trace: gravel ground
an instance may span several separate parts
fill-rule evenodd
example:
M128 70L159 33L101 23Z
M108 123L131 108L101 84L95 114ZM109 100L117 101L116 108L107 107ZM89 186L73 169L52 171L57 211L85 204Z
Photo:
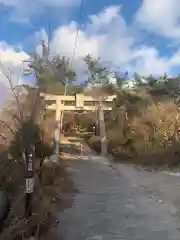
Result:
M91 152L89 148L84 145L83 150L83 156L84 160L81 160L81 153L79 159L73 160L70 157L67 161L75 183L80 192L74 199L73 206L59 215L59 223L56 230L59 235L63 235L64 239L71 240L81 240L85 239L108 240L120 239L129 240L180 240L180 234L179 228L180 222L179 214L180 204L180 185L179 187L180 178L172 176L168 173L158 172L149 172L142 169L138 169L131 165L116 165L110 166L107 159L102 158ZM77 157L77 148L76 155Z

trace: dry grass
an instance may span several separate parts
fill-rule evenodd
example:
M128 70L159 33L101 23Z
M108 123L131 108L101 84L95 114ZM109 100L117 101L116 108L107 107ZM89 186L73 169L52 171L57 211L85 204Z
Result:
M43 235L42 239L45 239L46 233L52 224L56 222L57 213L61 211L65 208L71 206L72 199L76 191L64 163L60 163L56 165L48 164L43 164L41 169L42 177L42 181L39 180L37 175L39 171L39 164L37 164L37 169L35 184L35 190L33 200L33 216L27 220L24 217L24 166L20 159L21 158L13 158L12 160L8 160L9 147L13 138L14 138L13 134L1 125L1 126L9 140L8 146L2 138L0 152L2 155L0 158L0 170L1 168L2 162L5 162L5 168L0 173L0 187L7 189L11 196L12 209L4 226L5 227L0 237L0 239L7 240L14 240L22 236L30 236L35 233L38 227L39 231L39 235ZM49 156L52 152L55 125L54 116L46 116L38 122L42 136L42 141L36 147L38 158L35 162L39 162L40 158L50 157ZM7 113L7 122L10 126L12 119ZM18 126L16 129L13 124L13 129L18 132Z
M36 180L36 185L33 197L33 213L32 217L27 220L23 218L24 212L24 197L23 188L20 188L19 193L14 196L14 202L13 200L12 210L6 222L5 227L6 227L0 236L0 238L8 240L17 239L21 236L29 237L33 234L35 234L38 228L38 234L41 239L46 239L46 235L49 236L48 230L52 225L56 224L57 213L59 213L66 208L70 207L72 203L72 200L77 191L75 188L65 164L61 162L57 164L43 164L42 178L41 185L39 182L37 177ZM22 187L23 185L21 181Z
M135 94L141 97L142 93L148 103L146 107L142 106L139 102L135 104L134 100L130 103L125 103L121 98L121 103L119 107L117 107L117 120L113 121L111 117L107 117L106 122L108 141L108 151L116 155L116 161L120 161L125 162L129 161L135 163L157 165L163 165L174 166L180 164L180 112L178 107L171 98L155 101L146 92L141 90L142 91L133 91L133 99ZM94 136L88 139L89 144L97 151L100 152L100 138Z

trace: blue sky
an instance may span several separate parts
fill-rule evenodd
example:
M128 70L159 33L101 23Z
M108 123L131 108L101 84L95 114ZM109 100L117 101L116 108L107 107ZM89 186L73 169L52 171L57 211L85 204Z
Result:
M29 19L29 24L25 24L23 14L21 17L19 14L18 18L22 17L22 19L11 19L14 14L15 8L16 5L14 3L14 7L6 5L6 0L2 1L0 0L0 26L2 30L1 33L1 40L7 40L8 43L13 44L22 44L22 40L27 38L36 31L40 30L42 27L48 29L48 24L51 23L52 31L61 25L66 24L72 21L79 22L79 16L80 0L75 4L66 8L62 7L61 5L56 9L51 8L50 5L41 11L40 17L38 13L27 14ZM93 3L93 1L89 0L85 0L83 4L83 11L82 18L80 23L82 24L87 22L90 15L99 13L103 9L115 5L122 5L122 13L127 22L127 23L131 23L134 12L138 9L139 5L140 7L141 0L98 0L97 3ZM23 1L31 3L31 0L25 0ZM57 0L57 2L62 2L61 0ZM28 7L28 4L27 5L24 7ZM16 0L13 1L16 2Z
M179 45L180 41L180 0L99 0L95 1L91 0L84 0L83 7L82 18L79 20L79 12L81 0L0 0L0 59L8 68L12 68L16 75L22 65L22 61L29 58L29 54L39 49L37 46L40 40L47 40L47 34L49 22L51 27L51 31L50 46L52 55L60 54L71 58L74 46L77 26L80 28L76 54L72 64L79 73L83 72L84 65L81 59L85 55L89 53L96 57L101 57L102 62L108 64L111 69L121 71L137 72L141 75L146 75L150 74L161 75L166 72L170 75L175 75L180 73L180 49Z

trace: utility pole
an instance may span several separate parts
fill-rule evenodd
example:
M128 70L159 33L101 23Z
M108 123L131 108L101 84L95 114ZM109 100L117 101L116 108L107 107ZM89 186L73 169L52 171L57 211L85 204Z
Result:
M57 162L59 161L60 151L60 135L61 125L61 121L60 123L62 113L60 111L60 104L59 100L57 100L57 104L56 117L56 128L54 133L55 145L55 152L53 158L53 162ZM49 45L50 31L50 24L49 26L49 33L48 40L48 44L47 48L44 41L41 42L42 48L43 58L46 64L48 62L48 58L50 49Z
M56 127L54 133L55 149L55 151L53 157L53 162L57 162L59 161L60 149L59 145L60 143L60 131L61 125L60 127L61 123L60 122L61 118L61 114L59 106L59 100L57 100L56 111ZM49 48L49 38L48 40L48 46L46 46L44 41L41 41L42 51L42 55L44 62L44 64L48 64L48 57L50 49ZM49 27L49 33L50 31L50 25Z
M99 126L100 130L101 146L101 154L102 156L106 156L107 154L107 141L106 128L104 118L104 111L102 101L104 98L102 95L99 100ZM103 87L103 78L100 79L101 87L102 89Z

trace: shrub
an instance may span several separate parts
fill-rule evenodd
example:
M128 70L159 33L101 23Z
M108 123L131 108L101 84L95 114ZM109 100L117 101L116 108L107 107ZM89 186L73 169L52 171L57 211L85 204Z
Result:
M158 98L158 100L152 97L147 91L143 91L143 89L135 89L127 94L124 93L119 95L119 100L120 104L116 106L116 113L117 117L114 121L109 113L105 118L108 141L108 151L121 155L131 157L131 161L135 162L148 163L160 165L166 164L170 166L179 163L178 158L180 151L180 115L179 108L172 98ZM89 142L94 149L100 151L100 138L92 136ZM117 159L121 160L124 158L120 157ZM138 94L138 97L134 96Z

